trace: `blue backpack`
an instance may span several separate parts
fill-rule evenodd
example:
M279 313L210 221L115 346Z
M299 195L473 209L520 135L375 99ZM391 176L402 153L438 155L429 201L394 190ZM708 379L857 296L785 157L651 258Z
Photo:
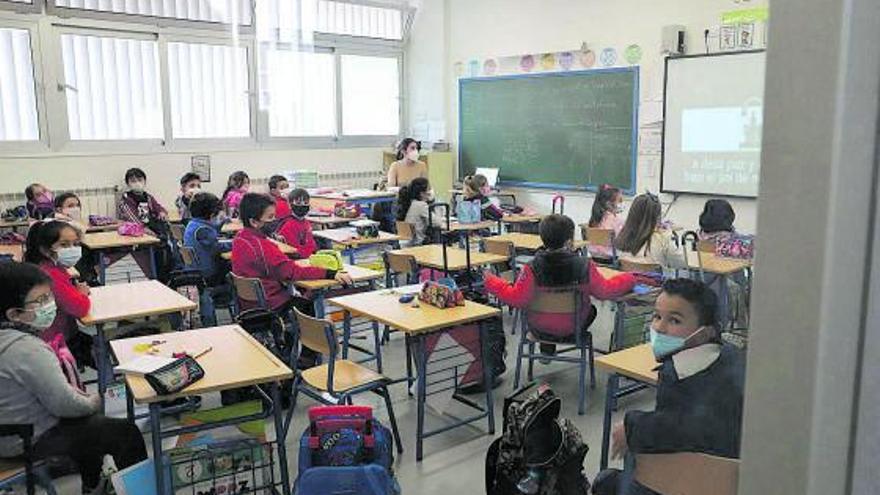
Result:
M400 488L393 474L393 437L389 430L372 417L372 408L365 406L320 406L309 409L310 426L303 432L300 442L299 473L294 493L298 495L341 493L356 495L400 495Z

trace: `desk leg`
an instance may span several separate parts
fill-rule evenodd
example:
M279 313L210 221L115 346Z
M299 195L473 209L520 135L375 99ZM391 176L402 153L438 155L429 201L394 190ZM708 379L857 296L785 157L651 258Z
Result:
M166 487L164 479L165 469L163 461L163 455L161 431L161 403L154 403L150 405L150 419L153 456L157 493L161 495L172 495L166 492Z
M316 318L321 319L325 318L325 295L324 290L319 290L315 292L314 299L314 306L315 314Z
M604 412L603 434L602 439L600 462L600 471L607 469L610 445L612 413L616 399L616 395L619 384L619 376L612 373L608 380Z
M101 251L96 252L98 264L98 272L99 282L102 286L106 284L106 267L107 269L106 256Z
M342 357L344 359L348 358L349 343L351 335L351 312L347 310L344 311L343 330Z
M105 393L110 379L107 375L108 367L107 343L103 324L96 324L97 331L94 343L95 356L96 360L98 379L98 390L100 398L101 412L103 413L105 409ZM112 378L112 370L111 375Z
M416 366L418 375L417 380L417 434L416 457L417 462L421 461L423 457L423 439L424 431L425 411L427 380L426 374L427 360L426 349L424 336L414 336Z
M124 388L126 396L126 407L127 417L128 421L133 423L135 420L135 410L134 406L133 393L128 385L127 380L124 380Z
M150 268L152 273L152 277L154 280L158 278L158 274L155 248L151 245L149 246Z
M355 255L356 249L351 247L349 247L346 251L351 265L355 265Z
M493 391L493 379L490 367L489 353L487 347L489 341L488 328L486 324L486 320L482 320L478 323L480 343L480 350L483 372L484 387L486 391L486 410L488 418L489 435L495 434L494 402Z
M280 384L276 382L271 384L271 392L273 404L274 421L280 474L282 483L282 493L286 495L291 493L286 446L286 435L287 431L284 429L283 422L282 400L280 390Z
M725 331L729 329L730 321L730 302L728 281L726 275L718 275L718 281L721 285L719 289L719 299L721 318L720 325L721 323L721 331Z

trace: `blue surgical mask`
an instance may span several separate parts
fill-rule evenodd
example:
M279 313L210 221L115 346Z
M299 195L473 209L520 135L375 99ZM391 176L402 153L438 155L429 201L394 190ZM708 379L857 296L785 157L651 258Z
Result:
M657 332L654 328L650 328L650 340L655 359L659 360L682 349L687 338L681 337L673 336Z
M42 330L49 328L53 323L56 317L57 311L57 307L54 298L52 301L41 306L33 310L35 314L35 319L28 324L35 329Z
M57 252L57 260L58 264L67 267L74 267L82 257L82 250L81 246L71 246L69 247L60 248Z

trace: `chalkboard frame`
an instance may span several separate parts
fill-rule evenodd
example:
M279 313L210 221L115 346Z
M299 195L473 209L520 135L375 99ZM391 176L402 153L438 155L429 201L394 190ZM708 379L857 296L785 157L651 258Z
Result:
M663 102L662 111L661 134L660 175L660 192L670 194L677 196L684 195L702 197L712 197L742 199L758 199L758 192L754 195L740 195L725 193L718 193L695 191L682 191L670 189L666 189L664 184L666 160L665 152L666 136L667 92L669 68L670 61L675 61L685 59L720 57L735 55L765 53L767 49L760 49L742 50L682 55L672 55L665 58L664 63L663 86Z
M626 195L634 195L637 188L638 154L638 119L640 96L640 66L629 66L627 67L615 67L567 71L543 72L495 76L484 76L460 78L458 86L459 113L458 120L458 174L461 179L462 135L462 86L468 82L477 81L490 81L529 78L564 77L573 77L603 73L616 73L627 72L632 73L634 80L631 147L631 172L632 182L629 187L622 187L621 191ZM526 181L504 181L499 178L498 184L503 186L572 191L582 191L597 192L600 184L595 185L577 186L562 184L545 183Z

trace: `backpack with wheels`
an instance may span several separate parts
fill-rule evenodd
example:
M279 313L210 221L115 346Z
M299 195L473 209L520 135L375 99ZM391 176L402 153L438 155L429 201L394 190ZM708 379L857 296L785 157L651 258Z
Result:
M393 437L390 431L372 416L372 408L365 406L319 406L309 409L310 426L303 432L300 442L299 472L294 493L301 495L340 493L355 495L400 495L400 489L393 475Z
M486 495L585 495L589 493L590 484L583 472L583 462L589 448L583 441L576 427L568 419L560 419L561 399L545 384L536 388L532 394L526 395L534 386L534 382L516 391L505 399L502 437L494 441L487 452L485 469Z

